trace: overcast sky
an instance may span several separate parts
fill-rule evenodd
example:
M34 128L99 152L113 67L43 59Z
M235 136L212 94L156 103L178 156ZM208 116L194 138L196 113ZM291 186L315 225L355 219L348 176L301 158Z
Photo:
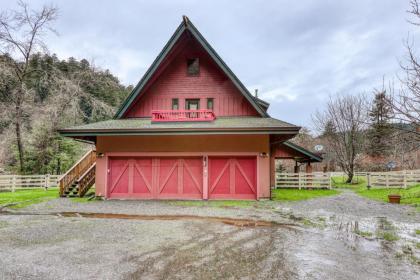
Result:
M250 90L259 89L260 97L271 103L269 112L272 116L298 125L311 126L311 116L317 109L321 109L330 95L364 92L369 93L375 88L381 87L383 77L390 80L400 71L398 62L404 59L405 52L403 44L409 35L416 40L416 29L408 23L409 0L357 0L243 1L191 1L91 1L82 0L60 1L29 1L32 7L36 8L46 3L53 3L59 8L60 16L55 25L60 36L49 36L47 40L51 52L64 59L71 56L91 60L97 66L111 71L125 84L136 84L180 23L182 14L186 14L234 72ZM1 10L16 7L13 0L0 0Z

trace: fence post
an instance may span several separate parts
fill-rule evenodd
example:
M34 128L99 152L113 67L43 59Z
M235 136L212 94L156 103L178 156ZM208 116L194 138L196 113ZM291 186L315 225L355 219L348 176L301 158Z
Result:
M301 175L299 171L298 175L298 179L299 191L301 188Z
M367 189L369 190L371 187L371 174L369 173L367 173Z
M16 184L16 175L13 175L12 180L12 192L15 192Z
M329 173L329 189L333 188L332 187L332 175L333 174Z
M385 174L386 182L386 186L388 189L389 185L389 178L388 173Z
M51 176L48 174L46 174L44 178L45 182L45 186L44 184L45 190L48 190L50 182L49 177Z
M407 180L406 178L407 174L406 176L407 172L405 171L403 171L403 188L406 189L407 187Z

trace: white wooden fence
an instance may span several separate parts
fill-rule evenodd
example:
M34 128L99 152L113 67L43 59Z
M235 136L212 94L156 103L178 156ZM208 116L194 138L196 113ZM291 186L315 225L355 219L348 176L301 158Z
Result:
M406 170L402 171L378 172L355 172L355 179L363 178L371 188L406 188L410 186L420 184L420 170ZM332 177L344 177L347 175L342 172L331 172L327 173L317 172L312 173L276 173L276 188L331 188L332 182Z
M55 187L58 185L58 181L61 175L51 175L47 174L45 175L0 175L0 191L10 191L14 192L17 189L27 188L40 187L48 188L51 187Z
M407 188L408 186L420 184L420 171L416 170L414 171L405 171L383 172L369 172L365 175L368 185L374 188Z
M300 188L298 189L305 188L326 188L331 189L331 173L313 172L315 173L276 173L276 188Z

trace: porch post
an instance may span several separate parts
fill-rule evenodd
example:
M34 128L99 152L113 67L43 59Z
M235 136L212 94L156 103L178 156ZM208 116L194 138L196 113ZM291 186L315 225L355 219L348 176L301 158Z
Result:
M271 152L270 157L270 183L271 189L273 189L275 188L276 180L276 171L275 162L275 158Z
M310 160L306 165L306 173L312 173L312 167L310 163Z
M297 161L295 159L294 173L299 173L299 166Z

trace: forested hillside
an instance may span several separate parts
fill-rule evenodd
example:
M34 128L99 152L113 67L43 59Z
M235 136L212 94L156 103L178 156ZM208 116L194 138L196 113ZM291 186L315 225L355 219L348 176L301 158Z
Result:
M107 70L97 69L85 59L79 61L73 58L65 60L59 60L56 55L41 54L37 53L30 57L24 84L25 93L22 105L22 121L21 128L24 163L21 173L45 174L43 173L59 174L65 171L84 151L88 147L84 144L60 137L56 131L60 127L97 121L112 117L116 109L131 89L121 84L118 79ZM14 74L15 69L13 65L19 62L4 54L0 59L0 172L18 172L20 168L18 160L15 127L16 110L13 92L19 82Z

